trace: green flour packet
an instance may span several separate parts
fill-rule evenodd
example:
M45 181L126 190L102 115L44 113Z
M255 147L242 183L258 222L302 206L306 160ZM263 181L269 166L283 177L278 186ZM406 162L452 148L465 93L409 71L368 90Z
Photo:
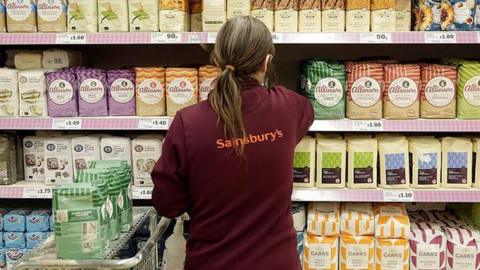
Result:
M345 117L345 97L346 83L345 66L338 62L330 62L319 60L308 60L303 63L301 71L301 93L309 99L313 106L316 119L341 119Z

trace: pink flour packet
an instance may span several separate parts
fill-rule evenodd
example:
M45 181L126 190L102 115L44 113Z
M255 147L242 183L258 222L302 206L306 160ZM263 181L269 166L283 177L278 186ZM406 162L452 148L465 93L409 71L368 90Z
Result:
M46 73L47 86L48 102L48 112L49 116L58 117L73 117L78 116L77 94L77 90L76 77L74 73L69 71L58 71L56 72Z
M105 71L98 69L78 69L77 74L77 83L79 91L79 97L78 101L79 107L79 116L108 116L108 110L106 82L106 75Z
M135 72L132 70L108 70L107 73L108 97L109 111L109 115L114 116L132 116L136 114L135 87Z

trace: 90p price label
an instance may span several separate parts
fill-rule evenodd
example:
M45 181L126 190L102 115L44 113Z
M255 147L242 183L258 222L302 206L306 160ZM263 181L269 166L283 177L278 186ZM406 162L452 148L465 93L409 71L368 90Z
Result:
M181 33L169 32L154 32L156 33L151 33L151 43L156 43L169 44L180 43L181 41Z
M70 130L81 129L82 127L82 120L80 119L70 119L66 118L68 119L54 119L52 123L52 129L57 129Z
M86 44L87 39L86 34L61 33L56 35L56 44Z
M426 32L425 35L425 42L428 43L456 43L457 41L456 37L456 33L452 32Z
M389 202L413 202L415 201L414 192L412 191L384 191L384 201Z
M361 33L360 36L360 41L363 43L392 43L392 34L390 33Z

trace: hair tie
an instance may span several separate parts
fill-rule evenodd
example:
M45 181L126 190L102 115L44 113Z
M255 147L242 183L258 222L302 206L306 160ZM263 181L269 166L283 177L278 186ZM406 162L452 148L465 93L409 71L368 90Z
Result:
M231 70L229 71L235 72L235 67L232 65L227 65L226 64L225 69Z

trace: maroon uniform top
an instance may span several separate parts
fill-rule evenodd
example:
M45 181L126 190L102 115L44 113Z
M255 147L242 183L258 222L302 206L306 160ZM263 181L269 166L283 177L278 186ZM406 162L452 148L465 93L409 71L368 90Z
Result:
M217 125L218 117L207 101L179 111L173 121L164 141L162 154L152 173L154 188L152 202L159 214L171 218L178 216L187 211L191 218L189 239L187 245L186 270L301 270L296 248L297 244L291 211L291 203L293 171L293 158L295 146L306 133L313 120L313 109L309 102L303 97L281 86L267 89L252 81L247 81L242 90L242 109L245 123L248 134L246 138L234 140L225 137L223 125ZM243 160L235 155L233 145L241 143L245 145L245 156Z

